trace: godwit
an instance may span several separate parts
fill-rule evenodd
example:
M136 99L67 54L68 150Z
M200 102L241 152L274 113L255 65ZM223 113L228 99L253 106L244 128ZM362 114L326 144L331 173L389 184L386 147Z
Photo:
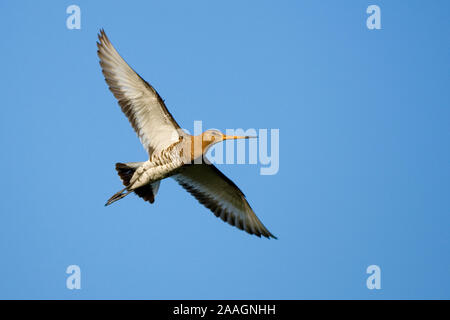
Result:
M204 158L208 148L217 143L227 139L240 139L251 138L247 136L227 136L216 130L208 130L197 136L192 136L184 132L173 118L156 90L136 73L121 57L111 43L103 30L100 30L97 45L102 71L109 88L117 99L122 110L128 118L149 156L149 160L142 162L116 163L116 169L125 187L110 198L105 205L109 205L133 192L146 201L153 203L162 179L172 177L201 203L224 221L242 230L260 237L275 238L260 221L251 208L241 190L229 179L213 165L202 161L198 164L196 160Z

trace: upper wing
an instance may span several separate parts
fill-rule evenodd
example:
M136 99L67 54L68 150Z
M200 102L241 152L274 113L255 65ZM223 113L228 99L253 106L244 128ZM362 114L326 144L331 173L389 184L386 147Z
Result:
M97 51L104 76L109 88L117 99L122 110L128 118L133 127L150 156L154 150L166 147L177 141L180 135L180 128L167 109L163 101L155 89L137 74L120 56L111 43L103 30L101 30L99 36L99 42L97 42L98 51Z
M174 179L200 202L208 208L218 217L232 225L251 234L255 234L259 237L262 235L268 238L277 238L270 233L257 217L246 200L245 196L237 186L212 164L198 164L186 165L181 173L173 176Z

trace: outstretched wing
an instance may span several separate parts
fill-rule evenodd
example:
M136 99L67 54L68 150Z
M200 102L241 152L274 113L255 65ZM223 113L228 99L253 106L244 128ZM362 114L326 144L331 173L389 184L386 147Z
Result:
M111 43L103 30L101 30L99 36L99 42L97 42L98 51L97 51L104 76L109 88L117 99L122 110L128 118L130 122L150 156L154 150L167 147L178 140L180 135L180 128L167 109L163 101L155 89L135 72L121 57Z
M212 164L204 164L196 164L186 165L181 172L173 177L178 183L196 198L199 202L207 207L218 217L232 225L251 234L254 234L259 237L262 235L268 238L277 238L269 232L254 213L241 190L237 186Z

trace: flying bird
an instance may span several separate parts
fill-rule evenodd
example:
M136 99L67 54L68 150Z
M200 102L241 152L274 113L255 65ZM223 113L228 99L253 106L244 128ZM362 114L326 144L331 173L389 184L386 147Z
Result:
M171 115L157 91L130 67L119 54L109 40L103 29L99 31L97 46L101 68L107 84L141 141L149 156L147 161L140 162L116 163L116 169L125 187L110 198L105 205L109 205L121 199L130 193L134 193L146 201L153 203L159 188L161 180L170 177L174 179L201 203L224 221L242 230L260 237L277 238L271 234L254 213L241 190L228 178L212 164L207 161L196 161L200 159L206 159L205 154L212 145L228 139L246 139L252 137L246 136L233 136L225 135L217 130L208 130L197 136L192 136L184 132Z

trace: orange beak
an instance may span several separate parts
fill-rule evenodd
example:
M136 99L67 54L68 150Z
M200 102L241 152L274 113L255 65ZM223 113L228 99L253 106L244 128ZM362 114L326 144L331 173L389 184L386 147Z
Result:
M223 140L227 140L242 139L257 138L257 136L233 136L223 135Z

